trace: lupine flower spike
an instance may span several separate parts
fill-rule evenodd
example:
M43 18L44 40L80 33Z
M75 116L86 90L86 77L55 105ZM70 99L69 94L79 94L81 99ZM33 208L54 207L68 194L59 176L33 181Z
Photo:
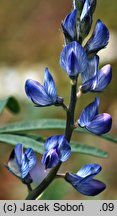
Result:
M105 24L99 19L96 22L92 35L89 39L84 41L88 35L92 26L93 16L96 6L97 0L72 0L72 10L65 18L62 23L62 29L64 36L64 46L60 55L60 66L66 73L71 80L71 88L70 101L67 107L64 103L63 98L58 96L54 80L47 67L45 70L44 83L43 85L36 81L30 79L25 82L25 91L27 95L37 107L42 107L54 105L63 107L67 113L66 122L66 126L64 134L49 136L46 140L44 146L45 151L42 157L41 164L42 162L42 172L38 172L38 176L43 172L47 173L44 178L38 186L28 195L27 199L36 199L48 186L56 177L62 177L74 187L78 191L83 195L94 196L102 192L107 187L104 183L94 178L102 169L100 165L95 163L90 163L85 165L76 173L68 172L64 174L59 173L58 170L63 162L65 162L70 156L72 150L70 144L73 129L79 126L97 135L101 135L110 131L112 123L112 117L107 113L98 113L100 99L96 96L95 100L83 109L76 123L74 125L76 101L76 97L80 97L82 93L93 92L102 92L110 83L112 76L112 70L111 65L108 64L99 69L99 57L97 53L102 49L106 47L109 41L109 31ZM18 144L13 151L8 162L7 168L24 182L29 183L35 180L39 181L40 180L35 178L36 173L40 166L36 161L36 158L32 149L28 149L23 153L22 145ZM79 75L81 78L81 83L77 94L77 85L79 85ZM46 168L48 172L44 172Z

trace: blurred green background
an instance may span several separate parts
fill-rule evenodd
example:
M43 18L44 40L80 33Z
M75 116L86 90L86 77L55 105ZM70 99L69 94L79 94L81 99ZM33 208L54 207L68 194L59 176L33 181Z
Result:
M21 113L14 116L6 109L0 118L0 124L22 120L30 119L51 118L61 118L65 119L65 112L60 108L55 107L39 108L34 108L33 104L27 98L24 91L24 84L26 79L29 78L37 79L41 82L43 82L43 75L44 67L48 66L56 82L59 96L63 96L68 105L70 89L69 79L59 66L59 58L63 45L63 36L61 31L60 24L71 8L71 0L47 0L35 0L31 1L27 0L0 0L0 97L11 95L16 96L21 105ZM80 194L68 184L62 180L57 180L52 183L45 192L42 197L42 199L79 199L83 200L92 199L117 199L117 145L112 143L90 135L86 135L74 134L72 139L76 140L99 147L109 152L109 157L105 159L97 158L90 156L78 154L73 154L69 160L62 165L61 172L68 170L76 172L83 165L90 162L102 164L102 172L96 177L108 184L107 185L107 189L99 195L95 197L87 197ZM94 16L94 21L93 26L99 17L108 27L110 31L110 41L108 47L100 52L99 54L101 58L100 62L100 66L110 63L113 69L113 76L112 81L106 90L100 94L101 99L100 112L107 112L111 114L113 119L113 125L110 133L117 137L117 72L117 51L116 47L117 29L117 23L115 17L117 10L116 0L111 1L107 0L97 0L97 7ZM24 199L27 194L27 190L21 182L13 176L1 165L0 168L0 199ZM97 94L89 93L81 97L76 108L76 120L82 108L92 101ZM12 146L1 143L0 152L0 160L5 163L8 159ZM42 134L51 135L55 133L55 131L50 131L46 133L42 131ZM56 133L61 133L60 131L56 131ZM39 154L38 158L42 158Z

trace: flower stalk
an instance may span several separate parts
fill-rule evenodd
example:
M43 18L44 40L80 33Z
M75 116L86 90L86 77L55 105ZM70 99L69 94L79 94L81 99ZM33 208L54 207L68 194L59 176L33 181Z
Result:
M70 140L72 135L73 129L72 125L74 124L74 116L76 101L77 84L77 80L74 85L71 85L71 94L69 108L67 111L67 117L65 133L65 137L68 142L70 142ZM27 195L26 200L36 200L36 198L40 196L45 190L48 186L55 178L60 167L62 163L63 162L59 162L54 168L52 168L50 172L47 176L41 183L39 186L30 192L28 196Z

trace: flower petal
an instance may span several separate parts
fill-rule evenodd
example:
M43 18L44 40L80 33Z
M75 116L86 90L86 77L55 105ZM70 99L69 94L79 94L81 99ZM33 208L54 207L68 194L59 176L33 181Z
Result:
M64 47L61 53L60 58L60 64L63 70L64 70L68 73L68 71L67 71L69 67L68 68L69 61L69 57L71 54L71 52L72 54L73 52L76 57L78 63L77 74L86 71L87 66L88 62L86 53L85 53L84 49L80 44L75 41L74 41L70 43ZM75 73L74 75L72 71L72 74L67 74L70 76L70 75L72 76L76 76L76 67L75 69Z
M92 179L89 181L84 182L86 181L84 181L77 184L75 184L73 185L75 189L84 195L90 196L94 196L97 195L103 191L106 187L106 185L102 182L98 180Z
M46 153L44 154L50 154L48 153L47 152L51 152L50 150L54 149L54 151L55 149L57 153L57 157L59 157L59 160L62 161L66 161L69 157L71 153L71 149L70 145L66 139L65 139L64 135L56 135L48 137L45 143L45 144L44 148L45 146ZM43 160L45 160L44 158L48 156L46 155L44 156Z
M86 52L89 53L95 54L96 53L101 49L105 47L108 43L109 39L109 32L107 28L104 23L100 20L98 18L96 25L94 29L94 31L92 35L86 44L84 48L85 48Z
M102 169L100 165L98 164L87 164L83 166L77 173L78 176L82 178L91 177L97 175L101 170Z
M78 184L80 180L81 180L83 179L76 174L75 173L67 172L65 175L65 179L73 185L74 185Z
M55 148L63 141L64 137L64 135L54 135L49 137L48 137L45 142L44 147L46 151L51 150L49 149Z
M96 92L102 91L107 87L110 82L112 78L112 69L111 65L107 64L109 65L104 66L101 70L98 71L97 77L94 85L92 85L91 90L94 91L98 91Z
M71 37L74 38L76 34L76 25L77 13L77 9L74 9L72 12L67 15L63 23L63 26L64 28Z
M22 163L23 151L23 145L19 143L17 144L16 145L14 150L16 161L19 167L20 167Z
M32 148L27 148L25 152L25 154L29 162L29 166L30 170L36 165L37 161L36 155L35 154Z
M22 178L25 178L28 174L30 170L29 163L29 161L26 155L24 154L22 159L21 170L21 174Z
M51 99L47 94L44 88L39 82L29 79L28 79L25 84L25 91L28 97L38 106L45 106L52 105L53 101Z
M91 121L86 127L89 131L95 134L99 134L98 135L106 133L110 131L112 124L112 118L109 114L105 113L101 114L100 114L96 116L95 116L94 120Z
M70 145L66 139L64 137L62 141L63 142L59 142L59 145L57 149L60 161L64 162L65 161L69 158L71 153L71 149Z
M48 68L45 68L44 84L44 88L47 94L51 99L53 102L56 102L57 98L57 95L56 86L52 76L49 71Z
M6 168L13 174L17 177L21 178L21 174L19 165L17 164L15 156L15 152L13 148L13 152L12 150L10 157L8 161L8 165L5 165Z
M102 182L98 180L92 179L92 177L98 174L101 170L101 166L98 164L86 164L76 173L78 174L70 173L66 173L65 178L69 183L71 183L74 188L81 193L88 196L94 196L102 192L106 187L106 185Z
M89 59L88 62L88 64L87 71L86 71L83 73L81 73L82 82L84 83L89 80L96 76L98 72L99 58L99 56L95 55L94 57Z
M101 166L98 164L86 164L76 173L78 174L70 173L66 173L65 178L76 190L85 195L90 196L94 196L98 194L103 191L106 187L106 185L102 182L98 180L92 179L92 177L98 174L101 170Z
M42 158L42 164L45 164L45 169L51 168L56 166L60 160L59 161L59 157L57 153L56 149L51 149L45 153Z
M85 127L85 126L89 125L89 124L94 118L98 113L99 99L99 97L97 97L94 99L96 100L91 103L86 107L84 109L80 115L79 120L78 118L78 123L81 127Z
M67 62L68 60L67 65L67 72L70 77L76 77L78 73L78 70L79 66L77 58L74 52L72 51L68 57L68 58Z
M79 88L79 90L83 93L85 93L91 90L92 85L95 78L94 76L92 79L90 79L82 84Z

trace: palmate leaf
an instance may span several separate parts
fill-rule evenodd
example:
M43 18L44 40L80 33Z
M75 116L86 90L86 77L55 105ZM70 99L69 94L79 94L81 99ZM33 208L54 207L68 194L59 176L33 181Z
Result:
M36 152L42 154L44 153L44 140L46 140L38 135L26 134L17 135L9 134L0 134L0 142L6 143L9 144L16 145L18 143L22 143L25 148L30 147ZM105 158L108 156L108 153L100 149L93 146L92 146L85 144L74 142L73 141L71 142L72 152L76 153L80 153L89 155L98 157Z
M0 115L4 109L7 108L12 112L16 114L19 113L20 109L20 107L18 101L13 97L11 96L6 98L0 99Z
M34 120L22 122L13 123L7 124L1 127L0 128L0 133L11 133L24 132L29 131L42 130L46 130L65 129L66 122L65 120L55 119L41 119L39 120ZM117 138L116 138L109 134L97 135L91 133L85 129L79 127L75 129L76 132L88 134L97 136L101 138L105 139L114 143L117 143Z

